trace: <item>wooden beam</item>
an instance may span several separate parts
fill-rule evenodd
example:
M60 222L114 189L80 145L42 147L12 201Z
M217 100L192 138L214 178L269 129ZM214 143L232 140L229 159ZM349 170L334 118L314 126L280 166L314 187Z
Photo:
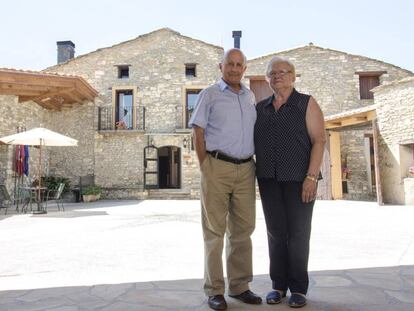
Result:
M30 73L14 71L12 72L8 72L0 71L0 81L3 83L7 83L21 85L38 85L43 86L45 85L61 87L69 87L73 86L74 80L77 78L71 77L55 75L50 75L39 73Z
M57 95L61 95L63 93L71 92L75 90L75 88L59 88L55 91L51 92L46 92L40 95L36 98L33 99L34 101L41 100L44 98L49 97L51 98Z
M39 93L38 91L24 90L23 90L16 92L16 90L10 89L1 89L0 92L1 95L7 95L24 96L35 96L39 95Z
M42 92L47 92L56 90L56 88L55 87L47 86L48 85L40 86L39 85L35 86L27 84L28 85L3 83L0 82L0 93L1 93L5 90L12 90L17 93L22 92L28 91L37 92L40 94ZM19 94L14 94L17 95Z
M338 121L326 121L325 124L325 128L327 129L331 129L335 128L343 126L342 125L342 123Z
M70 92L68 92L64 94L72 100L80 104L84 101L84 98L83 97L78 95L78 92L74 91Z
M358 122L367 122L367 117L365 116L361 116L359 117L355 117L353 118L356 122L360 123Z
M54 105L53 104L48 102L36 101L37 104L44 108L49 110L53 110L56 109Z
M78 91L83 96L87 99L91 101L95 98L98 94L86 81L80 78L76 81L76 83L75 84Z
M329 151L331 163L331 175L332 195L333 199L343 199L342 184L342 174L341 161L340 138L340 133L333 131L329 131Z

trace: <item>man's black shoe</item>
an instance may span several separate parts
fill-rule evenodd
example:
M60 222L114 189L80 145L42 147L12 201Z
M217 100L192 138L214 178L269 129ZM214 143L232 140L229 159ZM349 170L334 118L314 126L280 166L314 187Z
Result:
M249 290L246 291L238 295L228 295L231 297L240 300L245 303L250 304L261 304L262 302L262 298Z
M215 295L213 296L209 296L208 300L208 304L211 309L218 310L226 310L227 308L227 304L223 295Z

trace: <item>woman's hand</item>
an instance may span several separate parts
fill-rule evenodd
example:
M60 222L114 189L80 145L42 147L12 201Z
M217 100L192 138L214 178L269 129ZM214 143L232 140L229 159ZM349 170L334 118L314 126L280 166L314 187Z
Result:
M317 182L307 178L305 178L303 183L302 190L302 202L307 203L311 202L311 201L315 200L317 193Z

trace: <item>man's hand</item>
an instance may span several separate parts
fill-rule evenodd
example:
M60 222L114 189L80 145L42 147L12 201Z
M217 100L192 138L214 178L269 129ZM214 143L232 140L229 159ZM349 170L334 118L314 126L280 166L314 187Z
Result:
M206 148L205 146L204 129L200 127L194 125L193 128L193 134L195 150L199 161L200 169L202 164L205 160L207 156Z

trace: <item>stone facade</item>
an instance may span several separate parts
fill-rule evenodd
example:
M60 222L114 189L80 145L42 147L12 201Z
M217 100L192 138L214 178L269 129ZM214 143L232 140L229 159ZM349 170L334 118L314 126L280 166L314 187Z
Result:
M156 147L171 146L180 149L180 188L192 197L196 197L199 192L199 174L195 152L191 147L191 131L185 127L185 93L187 89L201 89L217 81L221 75L218 66L223 54L223 49L182 35L169 29L162 29L126 42L81 56L64 63L46 69L47 72L76 75L84 78L100 93L95 102L95 110L90 104L63 114L56 121L56 125L66 126L74 126L84 131L85 135L82 150L78 150L84 157L76 168L68 167L72 162L64 161L68 154L60 153L54 158L61 163L55 173L64 173L70 177L94 174L96 183L105 188L108 197L145 197L144 188L144 148L152 141ZM137 117L136 128L131 130L112 130L98 131L98 107L114 109L114 90L133 89L134 105ZM118 66L127 66L129 70L129 79L119 79L118 74ZM196 64L196 76L189 77L185 73L185 64ZM145 128L144 130L142 114L145 106ZM187 148L183 147L184 139L187 143Z
M414 164L414 78L408 78L390 84L374 88L375 100L378 106L376 110L378 123L379 137L379 147L381 175L381 183L383 188L384 202L403 204L414 204L413 198L414 188L413 178L408 178L408 167Z
M79 147L46 148L44 174L65 176L71 179L73 185L77 184L80 176L94 174L96 183L104 188L104 196L108 198L149 198L152 192L144 190L144 173L145 169L144 148L153 145L158 148L160 163L168 157L170 173L176 179L165 188L173 187L187 198L197 198L199 194L199 174L197 158L192 146L191 131L185 127L186 90L200 90L217 81L221 76L218 66L224 52L222 48L187 37L169 29L161 29L119 44L83 55L44 70L52 73L81 76L100 93L94 102L87 102L57 111L45 110L33 102L19 104L17 96L0 96L0 131L2 136L14 133L17 126L34 127L43 126L79 140ZM270 59L276 55L288 58L295 64L297 76L296 87L299 91L313 95L320 105L326 116L373 104L373 100L360 100L358 72L382 72L379 83L384 84L412 76L411 72L381 61L309 45L249 60L244 82L249 85L250 79L263 78L266 66ZM413 82L406 82L393 87L379 87L374 100L380 102L378 110L378 123L380 130L381 176L386 201L399 202L404 191L401 185L404 174L394 175L393 162L387 159L396 159L401 150L401 138L412 136L412 122L414 113L408 104L402 109L398 103L407 102L413 107ZM341 137L342 143L341 152L352 172L347 184L348 191L344 198L371 200L375 199L375 189L369 186L364 149L367 134L372 134L371 123L342 129ZM115 129L114 110L118 90L130 90L133 94L134 119L132 129L125 130ZM10 188L12 184L12 147L0 146L0 182L6 182ZM36 169L37 148L31 148L31 168ZM185 74L186 64L196 65L195 76ZM120 68L128 68L129 78L119 78ZM101 122L109 120L113 128L101 128ZM398 123L401 112L412 118ZM392 115L385 110L390 106L394 107ZM154 181L154 175L146 175L147 180ZM103 108L110 113L102 114ZM151 163L147 161L147 172Z

